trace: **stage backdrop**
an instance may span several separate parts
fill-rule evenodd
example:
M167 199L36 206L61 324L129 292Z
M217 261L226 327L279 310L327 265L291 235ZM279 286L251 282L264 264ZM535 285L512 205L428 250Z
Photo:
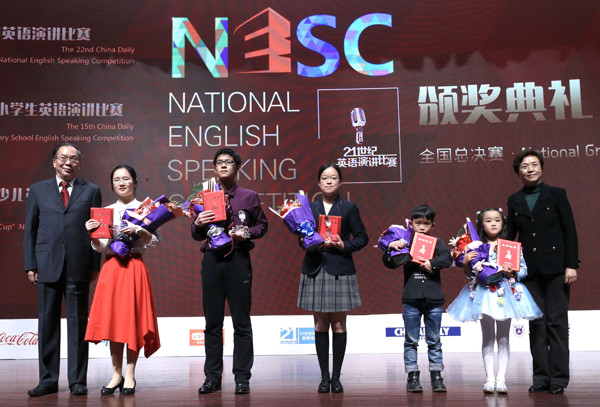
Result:
M581 266L578 280L572 290L571 310L600 309L597 240L600 185L600 6L597 1L441 1L437 0L369 1L288 0L214 1L107 0L94 2L37 0L4 3L0 20L0 250L2 287L0 319L36 318L36 291L23 274L22 243L28 185L54 176L50 155L55 143L74 142L84 154L79 176L102 187L105 206L117 200L110 187L109 172L116 164L130 163L139 173L138 198L166 196L183 201L194 184L212 176L212 155L221 147L235 148L243 159L238 184L259 192L265 212L303 188L313 200L317 195L316 171L323 162L337 162L343 169L342 197L357 203L371 242L355 256L363 305L354 314L398 314L401 310L402 273L383 268L380 249L373 248L382 230L393 223L402 223L416 204L429 203L437 212L435 234L447 242L468 216L474 219L478 209L494 206L506 207L507 197L522 186L511 165L515 153L529 147L540 149L546 158L544 181L566 188L578 225ZM191 240L188 219L177 219L160 229L165 241L147 255L159 317L202 316L199 242ZM254 269L253 315L303 314L296 307L302 252L295 239L269 211L270 228L252 253ZM454 268L443 271L443 287L450 302L465 282L461 270ZM364 110L363 135L357 134L358 117L350 117L355 107Z

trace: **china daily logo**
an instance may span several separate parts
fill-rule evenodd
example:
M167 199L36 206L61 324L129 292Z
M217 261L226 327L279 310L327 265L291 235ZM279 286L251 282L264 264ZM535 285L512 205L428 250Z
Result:
M291 46L291 22L273 9L268 7L237 26L231 35L241 42L237 42L243 50L233 48L230 56L229 37L229 17L216 17L214 27L214 47L211 51L196 29L200 22L192 22L186 17L172 17L172 78L185 78L186 42L191 44L214 78L228 78L231 59L237 58L260 65L261 69L245 71L240 73L292 73ZM337 16L320 14L307 17L298 23L296 30L296 38L302 46L321 55L326 60L321 66L308 66L297 60L296 73L300 76L316 78L330 75L338 69L341 57L339 49L312 34L312 29L319 26L326 26L337 30ZM369 76L384 76L394 72L393 60L378 64L369 62L362 57L358 42L364 30L373 26L393 27L391 14L379 13L371 13L359 17L350 24L343 37L343 54L351 68L361 74ZM381 36L387 34L380 27L376 33L368 34ZM269 48L259 48L267 43Z
M315 332L313 327L307 328L298 328L286 327L284 328L280 328L280 344L286 344L284 345L295 344L315 344Z
M461 326L451 326L449 327L441 327L440 332L440 336L461 336ZM386 327L386 337L405 337L405 327ZM420 337L423 338L425 337L425 328L421 326L420 331Z

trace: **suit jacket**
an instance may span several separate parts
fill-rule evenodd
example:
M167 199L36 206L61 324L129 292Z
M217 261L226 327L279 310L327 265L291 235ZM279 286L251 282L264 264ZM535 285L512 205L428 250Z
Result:
M433 257L430 261L432 267L432 271L427 271L421 268L419 263L409 262L404 265L404 289L402 295L402 299L403 303L424 300L442 304L445 300L441 284L441 269L451 267L453 259L445 243L439 238L437 238L436 245Z
M528 270L528 275L532 275L537 272L544 274L555 274L564 273L565 268L578 268L578 242L574 218L571 207L564 189L547 185L542 183L539 198L531 212L525 199L525 193L522 189L508 198L508 239L514 239L518 232L518 238L522 245L524 255Z
M55 176L52 179L41 181L30 186L27 202L27 208L24 238L24 257L25 271L37 270L39 283L50 283L58 281L66 265L66 277L69 281L82 282L89 281L93 270L99 270L100 262L100 254L95 252L91 247L89 235L85 227L85 223L90 217L90 208L102 206L101 191L97 185L75 178L67 207L63 206Z
M352 253L359 250L368 244L368 237L357 206L352 202L341 200L338 196L335 200L329 212L329 216L341 216L341 220L340 237L344 243L344 250L340 251L336 249L323 247L315 251L306 252L302 267L302 274L313 274L322 263L325 267L327 272L332 275L348 275L357 273L355 267L352 256ZM325 215L325 211L322 199L311 203L311 210L313 214L317 225L319 221L319 215Z

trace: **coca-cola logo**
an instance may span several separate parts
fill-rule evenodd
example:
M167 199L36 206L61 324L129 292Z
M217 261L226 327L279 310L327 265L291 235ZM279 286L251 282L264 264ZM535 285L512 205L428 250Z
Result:
M0 332L0 346L8 345L25 346L37 346L38 342L38 334L35 332L24 332L20 334L9 334L5 332Z

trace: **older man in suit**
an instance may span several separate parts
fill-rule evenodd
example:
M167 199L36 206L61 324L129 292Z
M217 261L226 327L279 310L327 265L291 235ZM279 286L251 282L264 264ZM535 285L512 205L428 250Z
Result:
M68 354L68 383L72 395L87 395L88 344L84 340L88 316L89 285L94 272L99 270L100 256L92 250L85 223L90 217L90 207L100 207L102 203L101 192L97 186L76 177L80 167L81 153L74 144L62 143L55 147L52 157L52 163L56 173L55 177L31 185L29 190L24 237L24 251L25 271L30 281L37 286L38 298L38 332L39 382L37 387L28 391L28 396L35 397L58 392L60 356L60 325L62 299L64 295L66 305Z
M547 391L551 394L562 394L569 381L569 347L568 314L570 287L577 279L578 257L578 241L573 213L564 189L547 185L541 181L544 162L543 156L538 150L524 150L515 156L513 167L525 187L508 198L508 214L509 238L514 239L518 233L528 270L528 275L524 282L543 313L543 317L529 322L530 334L530 349L533 361L533 385L528 389L530 393Z

